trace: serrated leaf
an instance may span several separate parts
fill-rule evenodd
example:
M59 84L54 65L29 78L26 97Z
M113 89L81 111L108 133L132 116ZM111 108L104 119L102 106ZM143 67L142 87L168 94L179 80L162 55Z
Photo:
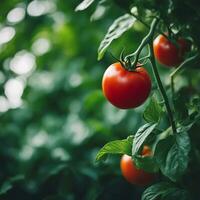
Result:
M116 19L110 27L104 38L100 44L98 51L98 60L102 59L103 56L105 52L108 47L112 42L114 40L118 38L125 32L131 28L136 20L134 17L128 14L126 14Z
M159 122L163 111L162 112L162 108L159 104L155 98L156 97L152 97L150 101L148 106L146 108L143 115L144 119L148 122Z
M133 144L132 153L133 155L137 155L143 144L149 135L150 135L157 125L157 123L150 123L146 124L139 128L137 132L134 137Z
M81 11L86 9L96 0L85 0L81 2L75 9L75 11Z
M184 173L187 168L189 160L190 144L190 139L186 131L181 133L177 133L176 135L172 136L169 137L159 143L156 148L155 153L156 162L158 163L163 174L169 178L173 181L177 181Z
M112 141L108 143L101 148L96 157L96 161L99 161L103 159L109 154L124 154L131 155L132 142L133 138L134 137L129 137L129 138L122 140L118 140Z
M172 184L167 182L161 182L151 186L145 190L142 196L142 200L154 200L161 199L176 200L174 199L188 200L189 198L188 192L187 191L182 189L183 188L179 188Z

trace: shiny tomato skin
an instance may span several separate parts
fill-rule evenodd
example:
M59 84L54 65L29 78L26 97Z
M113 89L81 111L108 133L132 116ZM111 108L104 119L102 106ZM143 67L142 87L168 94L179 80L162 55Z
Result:
M146 172L145 171L141 169L137 169L131 157L125 154L121 157L120 166L122 174L124 177L129 183L141 186L145 186L150 184L151 183L155 180L155 174Z
M182 38L179 38L177 41L177 46L170 41L165 37L162 35L160 35L156 37L153 43L154 53L157 60L162 64L169 67L173 67L178 65L184 60L184 56L187 51L189 51L190 47L190 45L188 41Z
M102 83L102 87L104 95L108 100L110 103L117 107L121 109L128 109L137 107L141 105L147 98L148 97L151 90L151 81L150 77L147 72L143 67L138 67L133 71L129 71L123 68L121 64L119 63L114 63L108 67L103 76Z

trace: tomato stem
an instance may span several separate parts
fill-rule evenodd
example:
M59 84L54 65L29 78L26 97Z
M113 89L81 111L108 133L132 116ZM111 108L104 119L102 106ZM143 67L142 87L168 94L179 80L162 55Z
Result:
M149 59L150 58L150 54L141 58L139 58L139 61Z
M151 26L149 33L145 36L137 49L134 53L130 54L125 57L125 61L128 60L130 60L132 56L133 58L134 56L134 59L132 63L131 64L131 68L134 68L136 66L139 59L140 54L144 47L150 43L154 35L156 29L154 28L153 30ZM166 35L163 36L167 37ZM158 23L157 21L156 24Z
M194 56L190 57L183 62L170 74L171 80L171 87L172 93L173 95L175 90L174 87L174 80L176 75L184 70L186 66L190 65L189 64L194 62L197 57L198 59L199 55L200 54L195 54Z
M142 50L149 42L151 31L143 38L143 39L139 46L135 52L126 56L125 59L126 60L130 60L132 56L133 58L134 56L134 61L132 62L131 67L137 66L136 65L139 59L140 54Z
M187 65L191 63L189 62L193 63L195 59L199 57L199 54L195 54L194 56L190 57L180 64L170 75L170 77L175 77L178 73L184 69L184 67L189 66Z
M168 115L169 120L172 128L173 133L175 134L177 133L176 128L176 126L173 115L169 102L166 92L164 88L158 72L155 60L154 52L153 47L153 41L154 31L158 23L158 19L154 19L152 23L151 28L149 33L151 33L150 36L150 40L149 44L150 48L150 59L154 76L157 82L158 87L163 98Z
M128 13L134 17L147 28L150 29L150 28L149 24L148 24L136 15L130 11L128 9ZM164 33L159 30L157 32L167 38L169 37Z

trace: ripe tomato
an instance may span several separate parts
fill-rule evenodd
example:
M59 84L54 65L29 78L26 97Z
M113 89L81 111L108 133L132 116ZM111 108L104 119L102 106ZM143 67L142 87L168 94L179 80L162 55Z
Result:
M144 156L152 156L152 152L150 148L146 145L144 145L143 149L141 154Z
M177 41L177 46L170 41L165 37L162 35L160 35L156 37L153 43L154 52L156 59L162 64L171 67L179 65L184 59L184 56L186 52L190 49L190 45L188 41L182 38L179 38Z
M119 63L114 63L108 67L103 76L102 85L103 93L110 103L119 108L124 109L134 108L140 106L147 98L150 92L151 88L151 80L149 75L146 70L142 67L138 67L133 71L129 71L123 68L123 66Z
M141 186L145 186L149 184L155 180L155 174L146 172L145 171L141 169L137 169L131 157L132 156L124 155L123 155L121 159L120 165L122 173L122 174L127 181L133 184L135 184ZM151 154L151 152L149 149L145 149L143 153L142 151L142 155L147 156ZM143 154L144 153L146 154Z

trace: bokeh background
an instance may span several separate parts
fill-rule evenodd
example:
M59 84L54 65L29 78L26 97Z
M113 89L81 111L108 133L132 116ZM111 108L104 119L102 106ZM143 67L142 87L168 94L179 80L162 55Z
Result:
M0 5L0 199L5 200L19 199L24 200L84 200L139 199L140 189L127 183L121 176L119 166L119 156L111 156L103 163L94 163L97 152L106 142L117 139L122 139L135 132L139 126L143 123L141 113L144 107L129 111L120 110L115 108L106 101L101 90L101 79L104 71L114 60L108 52L102 61L97 61L97 49L107 30L113 20L125 13L117 7L106 7L102 6L89 8L86 12L74 12L75 7L81 2L78 0L1 0ZM126 32L120 39L113 43L109 49L115 56L119 56L121 50L126 46L126 51L133 51L137 46L146 32L145 27L135 22L134 31Z

